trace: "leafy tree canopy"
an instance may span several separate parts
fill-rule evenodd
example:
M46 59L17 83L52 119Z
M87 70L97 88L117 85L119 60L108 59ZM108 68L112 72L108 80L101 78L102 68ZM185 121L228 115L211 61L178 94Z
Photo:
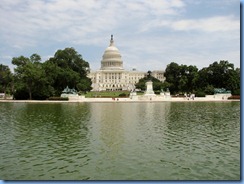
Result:
M163 83L159 80L151 75L151 73L153 72L149 71L147 72L147 76L143 77L145 78L140 79L138 83L136 84L135 85L137 89L146 90L146 82L148 81L152 81L153 83L153 90L158 91L160 91L162 89L163 85Z
M12 78L12 74L8 66L0 64L0 85L3 90L5 99L6 99L6 95L7 89L10 85L12 81L13 77Z
M240 72L239 68L235 69L233 64L224 60L218 61L220 62L215 61L207 67L203 68L200 70L195 66L179 65L173 62L168 65L165 71L166 82L164 82L164 86L168 86L172 94L179 93L194 93L197 91L201 91L207 94L213 94L213 88L224 88L228 90L231 90L233 94L237 94L240 90Z
M52 85L55 89L56 91L56 95L60 95L63 89L67 86L71 87L69 88L74 88L81 91L90 91L91 89L91 81L87 76L87 75L89 71L89 63L84 60L83 59L81 55L76 52L74 48L66 48L63 50L59 50L53 55L55 56L51 58L45 62L45 69L47 73L51 76Z
M22 56L18 57L14 57L12 60L12 64L18 66L14 69L15 73L16 93L17 95L18 93L21 100L21 95L20 90L24 93L28 92L29 99L31 100L33 96L33 92L35 91L39 92L41 89L45 87L47 83L46 79L46 75L45 72L42 67L41 58L38 54L33 54L29 58ZM25 96L27 95L22 95Z
M12 58L12 64L16 65L15 72L15 81L16 85L15 92L15 99L45 99L51 96L59 96L65 87L68 86L71 88L74 88L80 91L91 91L91 80L87 76L89 69L89 63L84 60L81 55L76 52L74 48L66 48L63 50L58 50L54 55L54 57L52 57L43 63L41 63L41 57L37 54L33 54L28 58L23 56L17 57Z

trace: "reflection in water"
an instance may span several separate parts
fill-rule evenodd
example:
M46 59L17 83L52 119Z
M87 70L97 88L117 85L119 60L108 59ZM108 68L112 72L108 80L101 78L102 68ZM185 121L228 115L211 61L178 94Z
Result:
M145 179L151 175L148 166L143 163L149 163L153 155L152 148L155 149L156 145L160 143L161 139L160 134L164 131L162 127L165 127L165 119L170 111L170 103L154 104L156 103L103 103L105 104L97 103L93 103L91 109L92 135L92 139L97 141L91 142L91 150L95 151L96 158L91 161L89 165L96 165L96 167L89 167L89 169L95 171L92 179L96 179L98 178L107 180L110 179L144 179L137 176L138 174L145 175ZM155 179L160 178L159 174ZM146 176L144 172L147 172Z
M97 140L102 140L101 144L104 143L108 152L108 155L118 153L121 148L125 142L135 140L143 137L146 139L151 137L151 140L156 134L160 135L164 130L166 119L170 110L170 103L157 104L149 103L143 103L145 104L137 103L130 104L126 103L125 104L121 103L118 104L114 103L106 103L102 105L98 103L91 106L91 113L92 115L91 119L93 123L94 135Z
M223 179L223 175L227 178L239 178L240 174L240 170L235 173L229 172L235 168L240 168L240 122L239 105L233 106L233 103L226 103L215 102L211 103L194 103L190 104L182 103L173 103L171 107L175 109L169 118L168 129L168 138L166 142L171 153L172 159L183 172L184 169L189 170L189 174L194 178L209 179L210 176L216 179ZM189 114L189 109L191 110Z
M124 138L124 132L123 123L125 114L124 113L124 107L114 103L105 103L105 104L101 106L101 104L94 104L91 108L91 113L92 115L91 120L93 124L92 126L94 130L92 131L93 133L93 138L97 140L101 140L99 142L102 146L102 150L101 150L109 159L113 159L119 151L121 146L122 146Z
M6 150L5 155L8 159L8 164L13 164L13 167L20 160L21 167L17 167L7 170L5 177L12 179L16 172L20 175L13 178L20 179L24 177L26 179L46 179L47 177L50 179L55 179L61 168L66 168L67 173L73 169L67 169L77 164L77 158L81 158L88 153L83 152L89 143L87 136L87 124L88 122L86 118L89 118L89 113L83 104L20 104L13 104L14 111L9 112L5 115L13 117L11 121L13 125L11 128L10 134L5 134L6 137L13 137L10 141L10 145L5 145ZM86 116L80 116L81 111ZM13 154L9 156L9 152ZM29 169L28 173L25 172ZM13 153L12 150L16 150Z
M12 103L0 103L0 158L0 177L5 180L19 179L26 180L30 179L91 180L178 180L210 180L220 179L225 180L238 180L240 176L240 102L218 102L189 102L184 103L170 102L162 102L158 103L69 103L47 104Z

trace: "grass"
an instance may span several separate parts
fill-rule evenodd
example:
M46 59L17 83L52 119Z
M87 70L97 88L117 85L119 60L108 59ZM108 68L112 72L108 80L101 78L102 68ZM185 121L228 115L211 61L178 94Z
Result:
M128 91L98 91L100 92L94 91L90 91L92 92L86 92L88 93L84 94L86 98L116 98L129 97L130 92Z
M122 98L129 97L130 93L130 91L98 91L100 92L96 91L91 91L89 92L85 93L87 94L79 94L81 95L85 95L86 98ZM137 95L142 95L145 93L143 92L137 92Z

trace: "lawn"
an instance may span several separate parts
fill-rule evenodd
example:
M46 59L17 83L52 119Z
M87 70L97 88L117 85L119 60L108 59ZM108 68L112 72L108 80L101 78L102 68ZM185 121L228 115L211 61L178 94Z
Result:
M130 92L128 91L98 91L100 92L96 91L90 91L92 92L87 92L85 95L86 98L108 98L129 97Z

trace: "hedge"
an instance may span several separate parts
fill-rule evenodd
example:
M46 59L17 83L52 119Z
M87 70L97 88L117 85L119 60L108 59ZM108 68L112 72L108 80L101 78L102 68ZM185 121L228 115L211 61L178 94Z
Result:
M240 99L240 95L234 95L229 97L227 98L229 99Z
M53 101L67 101L70 99L67 97L49 97L48 100Z

